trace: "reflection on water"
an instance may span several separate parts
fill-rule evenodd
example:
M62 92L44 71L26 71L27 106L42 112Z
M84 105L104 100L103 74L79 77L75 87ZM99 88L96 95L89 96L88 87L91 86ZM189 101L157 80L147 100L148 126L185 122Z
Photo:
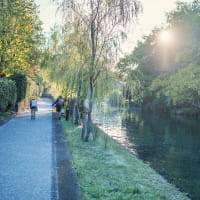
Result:
M133 150L138 156L140 158L147 162L155 169L182 190L190 195L195 200L200 200L200 125L196 120L185 120L177 118L173 119L165 116L158 116L150 114L126 113L115 112L102 115L95 115L96 123L100 123L102 128L109 134L124 145Z

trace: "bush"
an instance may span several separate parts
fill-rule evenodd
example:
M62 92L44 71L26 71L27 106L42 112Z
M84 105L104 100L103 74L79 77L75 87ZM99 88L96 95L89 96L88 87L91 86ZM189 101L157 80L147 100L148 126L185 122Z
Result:
M16 86L14 81L6 79L0 79L0 111L3 112L8 111L6 110L14 108L16 102L17 94Z
M27 80L26 75L22 74L16 74L10 77L14 82L15 80L17 91L17 102L21 102L22 101L26 98L27 88Z

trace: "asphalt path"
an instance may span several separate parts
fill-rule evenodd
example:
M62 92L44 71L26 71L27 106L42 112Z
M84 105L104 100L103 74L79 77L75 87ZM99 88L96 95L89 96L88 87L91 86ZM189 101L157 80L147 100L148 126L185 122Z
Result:
M19 115L0 127L0 200L57 200L59 196L56 181L54 148L52 144L52 115L51 106L52 102L48 99L42 99L38 102L39 108L35 120L31 120L30 113L25 113Z

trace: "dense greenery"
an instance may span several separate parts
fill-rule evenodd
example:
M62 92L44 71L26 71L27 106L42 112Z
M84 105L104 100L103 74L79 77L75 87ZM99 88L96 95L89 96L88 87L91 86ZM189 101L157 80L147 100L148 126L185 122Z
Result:
M15 104L17 96L17 92L15 82L7 79L0 79L0 112L4 112L11 108L12 110L15 106Z
M143 41L139 42L134 51L128 56L122 59L118 64L118 68L120 76L127 84L126 91L126 98L132 101L135 105L141 105L152 110L158 110L167 112L172 110L178 113L182 113L199 114L200 100L199 70L200 64L199 55L200 15L199 17L200 9L200 1L195 1L192 3L186 3L178 2L175 10L174 10L167 15L167 26L165 27L153 30L151 34L143 38ZM169 41L165 42L161 40L161 36L165 30L173 37Z
M25 99L26 95L27 87L27 77L24 75L20 74L16 74L10 77L10 78L15 82L17 90L17 102L19 102Z
M72 98L76 95L76 92L78 88L78 79L80 79L81 84L86 84L85 71L85 67L88 61L88 49L87 44L85 41L86 37L84 36L84 32L82 32L80 26L79 28L68 23L63 27L56 26L52 29L49 41L47 47L44 52L44 56L42 62L43 72L45 75L46 85L50 87L55 96L60 94L61 92L64 96ZM83 96L84 94L84 87L82 87L82 91L80 95Z
M37 12L36 6L33 0L19 0L13 1L5 0L0 3L0 14L1 12L0 19L0 73L8 75L15 73L32 73L34 70L34 66L38 63L39 53L40 55L39 47L42 40L41 29L41 23L38 17Z
M37 96L35 90L39 91L38 90L39 84L41 85L41 78L39 78L39 69L38 65L40 61L41 47L43 42L43 38L41 26L41 21L39 20L37 8L33 0L17 0L15 1L5 0L0 3L0 67L0 77L6 77L11 79L15 81L16 88L13 90L5 89L5 85L0 88L4 91L4 98L2 96L1 101L5 102L5 106L1 108L1 113L7 109L5 98L10 99L10 96L13 95L12 103L8 103L12 107L16 100L15 95L16 89L17 87L17 102L25 100L33 95ZM13 81L6 81L7 87L9 88L13 88ZM0 82L3 83L4 81Z
M75 166L80 182L81 192L83 200L93 200L97 199L114 200L146 200L144 199L153 200L184 200L188 199L185 194L180 192L173 186L168 183L159 175L146 164L132 155L126 150L107 136L102 131L98 130L96 141L90 141L87 143L83 143L79 138L81 130L80 127L75 127L70 123L62 122L65 129L65 136L72 154L73 163ZM107 141L107 147L105 150L105 143Z

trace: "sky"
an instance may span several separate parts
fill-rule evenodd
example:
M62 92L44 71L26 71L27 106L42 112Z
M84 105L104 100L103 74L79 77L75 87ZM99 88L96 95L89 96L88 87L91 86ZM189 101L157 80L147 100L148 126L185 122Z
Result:
M149 31L153 29L153 27L158 26L166 21L166 12L168 12L174 9L176 5L177 0L140 0L143 6L143 15L142 13L139 19L139 23L141 24L141 31L145 33L145 34L149 32Z
M43 23L43 29L45 33L49 32L51 27L53 27L55 23L60 23L62 19L61 18L61 17L57 11L57 6L51 1L53 0L35 0L36 3L39 7L39 14L40 18Z
M139 0L142 4L143 8L143 14L140 15L138 21L137 27L135 27L134 35L135 36L130 38L129 44L132 43L130 44L136 43L137 40L141 38L142 35L146 35L156 26L158 26L164 23L165 23L166 17L166 13L175 8L175 7L177 0ZM35 0L37 5L39 6L40 14L40 19L41 19L43 23L43 27L44 31L48 33L50 31L50 27L51 27L56 23L54 22L61 23L61 16L58 14L56 5L52 3L52 0ZM191 2L193 0L182 0L187 2Z

